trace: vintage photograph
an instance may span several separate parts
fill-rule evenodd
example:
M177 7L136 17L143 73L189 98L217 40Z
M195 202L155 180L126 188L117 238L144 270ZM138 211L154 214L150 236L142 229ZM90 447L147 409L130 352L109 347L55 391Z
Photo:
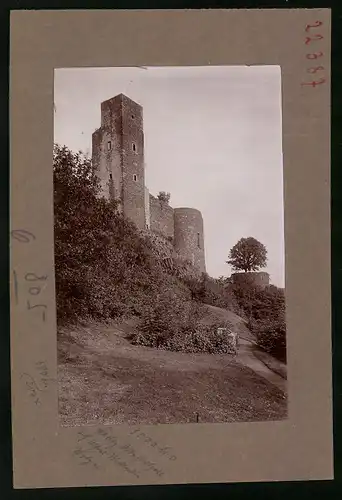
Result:
M199 67L55 68L54 83L54 147L53 151L55 288L56 292L59 402L59 419L62 426L102 424L179 424L273 421L287 419L287 380L282 126L281 70L280 66L207 66Z

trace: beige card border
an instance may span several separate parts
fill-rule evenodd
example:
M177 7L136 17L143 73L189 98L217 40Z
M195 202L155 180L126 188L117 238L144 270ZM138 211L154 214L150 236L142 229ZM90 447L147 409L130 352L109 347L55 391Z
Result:
M263 481L328 479L333 478L331 377L330 274L330 10L326 9L274 10L113 11L11 11L11 230L11 332L14 486L20 488L98 485ZM55 296L54 286L52 181L53 107L53 75L55 67L105 66L208 65L238 65L273 64L281 66L282 76L286 265L286 293L288 320L289 418L279 422L223 424L165 425L143 427L134 435L128 426L107 427L107 436L99 435L97 427L85 428L88 436L78 434L79 428L59 428L57 416ZM319 78L307 69L317 65L305 55L319 51L324 52L318 63L325 68L321 72L327 82L315 87L300 84ZM25 276L28 272L49 277L35 297ZM110 458L102 443L108 443L110 434L122 443L129 443L135 454L116 444ZM77 442L80 438L92 448L91 459L77 455ZM306 25L322 21L323 25L305 32ZM311 34L323 34L306 44L304 39ZM44 374L38 362L46 363L48 374ZM35 392L35 383L47 389ZM17 230L25 230L34 234L34 238ZM131 471L139 468L138 478ZM47 307L33 308L37 303Z

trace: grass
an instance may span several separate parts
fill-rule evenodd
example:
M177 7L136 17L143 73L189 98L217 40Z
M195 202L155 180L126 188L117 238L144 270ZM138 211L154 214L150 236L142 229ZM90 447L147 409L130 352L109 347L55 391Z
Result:
M131 345L125 337L135 329L134 324L97 324L94 323L59 332L58 346L59 374L59 407L61 424L67 426L98 424L146 424L212 422L246 422L284 419L287 415L287 401L283 392L251 369L240 364L231 355L189 354L179 353Z
M256 346L253 350L253 352L254 356L260 360L269 368L275 373L279 375L284 379L287 379L287 371L286 364L279 360L262 349L257 347Z

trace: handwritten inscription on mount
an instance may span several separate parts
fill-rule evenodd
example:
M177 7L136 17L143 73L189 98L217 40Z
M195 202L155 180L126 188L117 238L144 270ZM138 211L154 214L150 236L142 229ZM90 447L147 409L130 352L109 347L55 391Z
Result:
M37 300L38 296L42 296L43 292L47 286L48 275L42 273L38 273L30 271L25 273L18 273L17 269L12 269L12 273L15 307L19 306L23 301L25 305L25 310L29 312L31 318L33 314L45 324L47 317L47 304L40 300ZM55 382L55 379L51 377L48 367L47 361L37 360L33 365L31 369L20 374L20 379L24 386L31 401L39 408L43 395L48 389L51 383ZM21 245L24 249L26 245L34 244L37 240L36 235L25 229L19 229L11 231L11 236L15 243Z
M307 73L313 75L314 79L311 81L306 81L301 83L301 86L310 86L314 88L327 82L325 76L317 77L320 75L324 75L325 69L319 62L324 55L323 51L317 50L312 50L312 52L306 54L306 59L316 63L315 64L317 65L307 68ZM316 31L323 25L323 22L318 20L315 23L306 25L305 32L305 38L304 42L307 47L312 47L324 38L324 36Z
M102 429L94 431L79 431L77 435L77 443L72 455L77 459L79 465L89 465L96 469L100 469L109 461L122 468L131 475L139 478L141 473L151 472L162 478L164 474L161 465L146 456L152 453L159 463L162 458L165 462L177 460L175 455L171 453L170 447L161 446L158 442L148 436L145 432L141 432L140 429L129 432L127 436L116 436L111 429ZM135 444L138 441L140 445L137 451ZM143 451L140 450L143 444Z

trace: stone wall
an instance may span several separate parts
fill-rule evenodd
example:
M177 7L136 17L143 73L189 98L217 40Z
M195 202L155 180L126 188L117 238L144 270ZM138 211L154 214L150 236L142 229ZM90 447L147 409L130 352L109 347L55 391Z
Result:
M267 287L270 283L270 275L266 272L241 272L237 273L233 273L231 276L232 283L237 284L241 284L246 283L263 288Z
M122 162L123 176L123 207L125 216L135 222L138 228L145 228L145 179L144 156L143 110L141 106L127 97L121 94L122 106L122 138L121 136L123 156Z
M205 263L204 238L203 219L200 211L192 208L174 208L174 244L176 252L183 258L187 260L202 272L206 272Z
M122 94L101 103L101 127L93 133L92 153L93 161L100 179L102 192L107 198L112 196L120 200L124 215L135 223L139 229L145 227L145 181L143 124L142 107Z
M114 197L121 201L122 195L122 142L121 138L122 134L122 112L121 99L115 98L101 103L101 127L94 132L92 138L92 159L97 171L101 186L102 194L107 198Z
M150 194L149 197L150 229L155 232L163 235L173 241L174 235L174 212L172 207L165 202L158 199Z
M145 220L146 228L149 229L150 227L150 196L149 191L147 187L145 187Z
M157 234L161 235L174 245L176 253L182 261L187 261L201 272L205 272L205 260L203 222L202 215L198 210L189 208L181 208L173 209L168 203L150 195L145 185L143 110L141 106L124 95L120 94L101 103L101 127L92 134L92 159L100 179L102 195L108 198L114 198L119 200L124 216L133 221L140 230L148 229Z

